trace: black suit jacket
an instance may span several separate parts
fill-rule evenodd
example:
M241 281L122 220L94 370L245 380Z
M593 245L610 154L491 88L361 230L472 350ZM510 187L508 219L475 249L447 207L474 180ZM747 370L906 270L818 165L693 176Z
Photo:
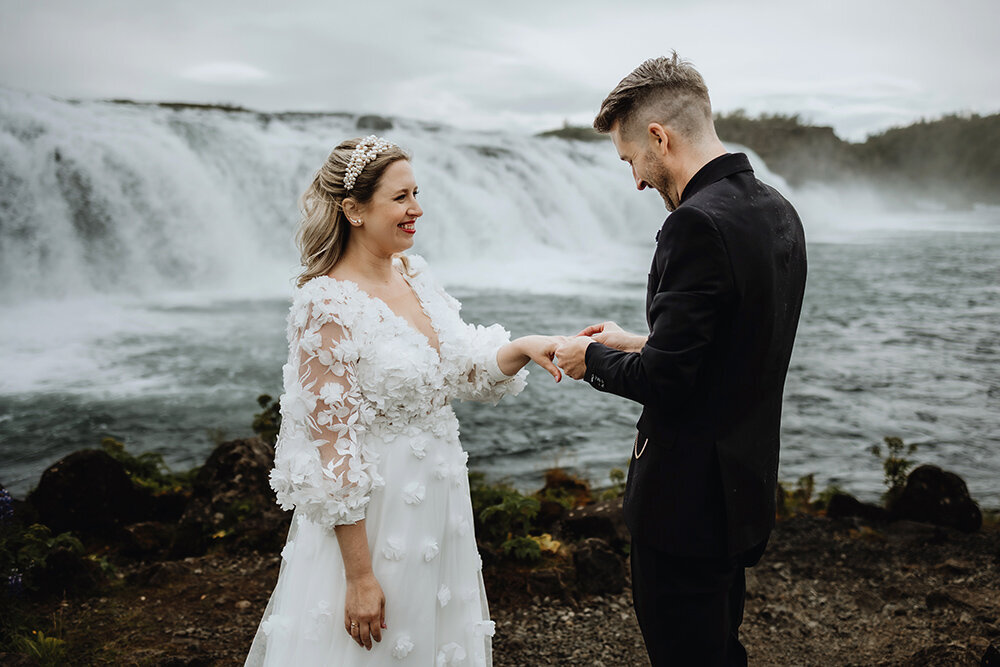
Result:
M687 183L678 208L668 216L659 234L648 282L646 312L651 335L640 353L625 353L594 342L586 349L586 381L596 388L641 402L638 449L649 439L641 456L631 460L624 500L625 519L634 539L670 553L687 556L733 555L765 541L774 525L782 393L802 303L806 274L806 253L802 225L794 208L775 190L757 180L745 154L727 154L710 161Z

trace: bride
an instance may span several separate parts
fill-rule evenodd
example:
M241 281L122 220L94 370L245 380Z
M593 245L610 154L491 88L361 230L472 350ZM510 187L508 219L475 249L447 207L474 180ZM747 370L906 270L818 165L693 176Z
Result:
M551 363L559 337L529 336L511 341L502 326L468 326L459 315L460 304L432 279L422 258L400 254L411 247L422 211L408 154L387 141L373 136L341 143L332 152L303 196L304 217L297 236L304 266L288 317L289 359L283 370L282 420L270 482L283 509L295 509L276 583L245 664L305 667L309 665L490 665L494 623L490 621L473 526L466 462L450 400L455 398L494 402L525 387L526 365L532 359L559 380L562 373Z

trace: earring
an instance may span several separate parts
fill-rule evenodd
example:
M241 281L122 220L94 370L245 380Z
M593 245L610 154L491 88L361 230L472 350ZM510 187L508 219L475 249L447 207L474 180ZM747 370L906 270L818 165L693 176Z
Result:
M362 226L363 224L363 220L359 218L359 219L355 220L348 218L351 224L355 226Z

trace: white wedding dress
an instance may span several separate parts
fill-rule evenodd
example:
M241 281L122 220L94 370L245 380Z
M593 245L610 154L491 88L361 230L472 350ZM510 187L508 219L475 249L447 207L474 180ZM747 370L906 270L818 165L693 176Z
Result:
M408 273L398 259L393 261L415 293L439 337L440 355L422 334L380 300L367 295L355 283L324 277L313 278L296 291L288 318L289 359L283 370L284 393L280 400L282 420L270 482L283 509L295 509L278 578L245 664L287 667L401 665L490 665L494 623L490 621L475 537L466 463L468 456L460 446L458 423L449 402L454 398L495 402L523 389L527 370L506 377L497 367L496 352L510 337L500 325L485 327L464 324L459 315L460 304L432 280L421 257L410 255ZM370 652L357 645L344 629L345 573L333 526L365 520L373 570L386 596L385 631Z

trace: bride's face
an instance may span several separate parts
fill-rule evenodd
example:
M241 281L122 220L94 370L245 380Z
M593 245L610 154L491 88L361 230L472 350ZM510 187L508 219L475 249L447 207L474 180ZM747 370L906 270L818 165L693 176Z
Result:
M360 217L363 223L352 230L352 239L362 243L370 250L380 255L388 256L409 249L414 244L415 221L424 213L416 199L418 191L411 165L408 160L401 159L394 162L386 169L379 181L371 200L362 207Z

